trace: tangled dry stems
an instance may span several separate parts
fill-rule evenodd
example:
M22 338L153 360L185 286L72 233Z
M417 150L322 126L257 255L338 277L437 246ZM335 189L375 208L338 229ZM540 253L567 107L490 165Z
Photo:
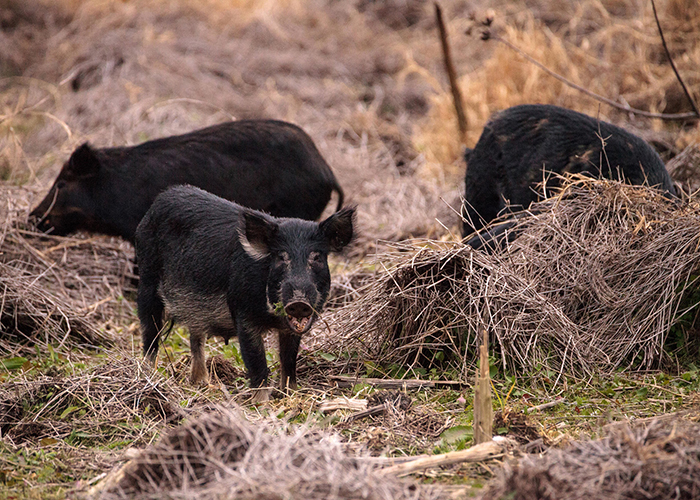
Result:
M673 180L680 185L682 194L687 196L697 194L700 189L700 143L693 143L688 146L680 153L666 164L666 167Z
M376 475L372 465L346 455L338 436L297 427L288 428L270 421L253 425L246 422L242 414L233 409L219 408L171 431L118 471L114 472L93 490L93 497L105 500L127 498L137 499L164 498L239 499L306 499L429 499L446 498L439 490Z
M101 237L81 238L51 237L34 232L25 224L27 209L27 192L1 185L0 194L5 205L0 213L3 217L0 238L0 326L4 332L0 340L0 352L18 355L34 349L35 345L45 346L52 345L58 349L74 347L103 347L114 342L115 338L109 329L122 324L133 314L131 306L122 298L125 292L133 291L133 251L128 244Z
M515 500L580 500L596 498L618 500L690 500L700 497L700 423L679 419L667 419L661 418L644 425L616 424L610 428L608 436L600 440L577 442L562 450L553 449L543 456L527 456L516 463L507 463L480 499L485 500L507 498Z
M16 445L26 442L37 443L46 438L62 443L70 442L70 437L76 430L80 430L80 439L98 442L123 439L136 443L147 442L161 427L164 420L178 420L186 415L178 404L186 399L184 393L174 382L148 370L133 355L112 353L108 362L73 376L44 376L31 380L19 380L4 384L0 390L0 430L6 443Z
M685 293L697 287L694 281L700 265L698 203L692 199L685 203L669 200L656 190L611 181L574 178L553 197L535 206L530 214L520 219L515 229L520 236L501 251L487 254L459 243L414 242L396 246L395 252L382 256L378 261L387 269L361 298L336 313L332 320L336 334L324 349L359 352L359 358L381 364L428 368L449 362L467 379L481 328L490 333L504 368L513 371L521 369L583 374L607 372L620 367L655 368L668 358L663 346L671 328L687 311L680 306Z

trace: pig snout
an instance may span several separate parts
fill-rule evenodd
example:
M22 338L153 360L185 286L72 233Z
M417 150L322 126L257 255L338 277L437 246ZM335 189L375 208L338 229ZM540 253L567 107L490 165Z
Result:
M48 233L55 233L54 228L51 219L47 213L41 212L35 210L29 215L28 219L28 223L32 226L37 230L41 232Z
M38 230L42 232L50 232L53 228L50 219L47 217L42 217L33 214L30 218L29 222Z
M312 322L314 310L308 302L304 301L295 301L286 305L284 309L287 317L288 322L294 332L301 334L308 330Z

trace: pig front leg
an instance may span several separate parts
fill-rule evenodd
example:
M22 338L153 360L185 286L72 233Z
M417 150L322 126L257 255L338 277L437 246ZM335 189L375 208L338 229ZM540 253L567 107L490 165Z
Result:
M279 353L281 370L280 377L280 389L283 393L287 390L297 390L296 373L296 364L298 352L300 344L301 336L289 331L280 330L278 333Z
M245 319L240 316L236 318L237 333L242 357L250 379L250 386L255 389L264 387L266 386L269 373L266 360L262 329L255 326Z

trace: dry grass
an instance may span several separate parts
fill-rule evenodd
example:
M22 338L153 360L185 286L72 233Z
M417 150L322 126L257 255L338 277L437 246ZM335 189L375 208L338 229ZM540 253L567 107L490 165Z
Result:
M415 120L427 113L430 71L395 78L407 65L409 54L399 34L380 22L370 22L350 4L330 2L242 2L218 11L187 0L166 3L154 0L132 2L67 2L65 25L44 40L46 57L27 59L22 78L4 81L0 130L0 166L12 181L46 187L70 151L87 139L98 146L127 145L236 118L265 117L294 121L309 132L338 176L349 203L359 204L360 241L359 254L373 251L376 239L396 240L409 236L434 236L444 232L435 217L449 226L457 224L455 215L439 198L456 205L460 184L453 178L421 180L412 175L424 161L410 139ZM26 26L38 31L39 22Z
M67 376L53 375L4 383L0 392L0 422L2 435L7 445L18 446L26 442L33 443L45 442L68 444L82 441L88 443L106 443L112 441L127 440L136 444L146 444L161 429L163 420L178 421L186 415L179 404L186 399L181 389L171 380L165 379L157 373L152 373L136 358L126 353L111 352L107 363Z
M354 348L370 361L418 366L451 362L465 379L480 317L495 335L505 365L583 371L602 366L660 366L667 329L683 311L676 309L690 270L696 266L694 204L677 208L643 190L599 183L554 201L554 210L520 222L529 231L504 254L487 256L444 241L402 245L375 266L357 260L382 250L386 242L421 237L449 240L458 218L447 205L459 206L463 164L430 3L417 1L246 0L8 0L0 8L0 176L4 181L0 264L3 358L24 355L33 368L0 373L0 408L6 457L33 454L53 466L43 454L59 448L74 454L67 466L94 476L117 458L103 447L143 446L185 412L190 415L209 405L208 389L192 393L176 379L187 356L175 360L172 379L142 372L136 352L108 351L106 359L90 359L74 348L128 342L137 326L129 293L132 251L128 245L104 238L60 238L37 235L26 228L25 217L73 149L87 139L97 146L129 145L235 118L264 117L294 121L310 134L337 175L350 203L358 204L359 238L347 260L335 260L332 308L339 308L332 339L323 326L314 340L326 353ZM350 459L336 440L300 429L248 425L236 414L224 409L172 431L128 466L135 475L124 486L144 497L162 497L161 484L173 498L198 491L204 498L237 494L267 498L348 496L433 498L440 493L375 478L371 469ZM684 104L662 55L648 5L640 0L587 1L567 4L571 12L548 0L502 3L496 18L498 32L579 84L646 109L680 112ZM597 115L598 105L564 88L503 47L464 36L472 6L481 14L493 1L444 0L444 7L470 119L469 144L473 144L492 111L523 102L550 102ZM393 412L343 429L351 444L364 443L374 451L431 450L444 426L464 423L465 408L452 399L439 406L428 395L406 412ZM677 64L697 95L698 6L691 0L669 0L661 5L661 15ZM325 376L365 360L302 355L301 374L307 392L269 404L258 412L284 410L312 422L317 400L334 394ZM603 108L602 116L681 148L698 132L657 122L634 121ZM242 369L216 357L212 362L220 379L230 386L215 398L238 396ZM32 488L43 481L21 471L32 470L14 461L17 480ZM59 349L68 366L44 358L49 346ZM187 343L180 337L171 352L182 355ZM602 220L602 231L583 230ZM116 489L102 492L107 499L119 495Z
M64 238L41 235L25 229L28 194L22 189L2 187L3 215L0 237L0 290L0 322L3 333L0 343L0 352L14 356L34 352L34 346L46 347L52 345L59 349L75 347L100 348L115 342L115 333L134 320L132 305L124 298L125 290L133 292L133 250L125 243L100 237L86 238Z
M579 500L595 498L603 498L613 500L635 500L696 499L700 494L700 423L676 418L672 419L657 419L641 424L615 424L609 428L607 437L600 440L576 442L562 450L551 450L543 456L528 456L514 463L508 463L479 499L492 499L511 498L515 500Z
M117 498L167 498L236 499L347 499L351 498L386 499L430 499L447 498L438 489L377 475L371 465L348 456L337 436L329 433L312 432L302 427L288 428L268 420L254 426L246 422L245 417L234 409L220 408L167 433L160 441L108 477L102 484L93 489L92 498L108 499Z
M692 111L665 57L654 20L650 3L633 0L588 1L565 4L544 0L528 3L529 9L523 9L519 2L498 6L495 17L495 32L570 81L611 99L648 111L671 113ZM491 57L478 66L464 65L460 81L469 125L467 145L475 144L487 119L496 111L524 103L545 103L559 105L605 119L639 132L646 138L664 139L679 149L700 138L697 126L680 129L678 124L663 123L658 120L635 120L568 87L543 72L504 45L490 40ZM700 11L695 0L675 0L670 2L659 2L659 16L675 62L697 102L700 98L700 74L694 61L700 59ZM445 88L431 99L431 110L414 135L415 146L426 154L426 171L429 176L453 163L461 150L450 92ZM457 47L464 47L464 19L454 19L450 26ZM478 22L468 43L483 44L478 39L481 29ZM477 22L485 18L485 9L475 10Z
M574 179L551 199L536 206L537 215L521 218L515 230L523 234L503 251L488 255L458 243L414 242L397 246L394 254L381 255L380 262L387 269L361 298L338 312L333 323L338 335L325 349L357 351L360 359L382 364L425 368L448 365L456 366L465 381L473 361L478 331L484 327L494 339L503 367L513 371L546 369L558 373L605 373L620 367L659 368L668 356L663 348L671 326L687 311L680 308L681 299L694 282L700 263L697 236L700 232L697 201L680 204L669 200L653 189L623 185L617 182Z
M685 196L696 195L700 189L700 143L693 143L688 146L667 164L667 168L672 177L681 187L681 193Z

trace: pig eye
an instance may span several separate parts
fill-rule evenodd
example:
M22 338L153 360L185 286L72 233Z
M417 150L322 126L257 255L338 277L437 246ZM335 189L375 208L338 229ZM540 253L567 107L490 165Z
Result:
M66 184L66 182L62 180L61 180L56 183L56 188L60 190L61 189L65 188Z
M322 255L318 252L311 252L308 258L308 262L311 264L322 264L323 260Z
M278 265L284 265L288 266L290 263L290 259L289 255L285 252L281 252L279 255L278 260Z

